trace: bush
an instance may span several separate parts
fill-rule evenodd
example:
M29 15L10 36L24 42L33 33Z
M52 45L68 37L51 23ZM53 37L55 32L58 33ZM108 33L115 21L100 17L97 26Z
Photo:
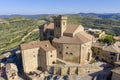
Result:
M100 37L99 42L105 43L103 44L107 43L109 45L115 42L115 38L114 40L113 36L106 36L101 38Z
M90 62L90 64L92 64L96 62L95 58L92 58Z

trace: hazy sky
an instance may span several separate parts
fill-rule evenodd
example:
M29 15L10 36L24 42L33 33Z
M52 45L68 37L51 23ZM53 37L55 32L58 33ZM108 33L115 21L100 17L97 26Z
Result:
M57 14L68 13L76 13L83 12L90 13L88 12L101 13L120 13L120 0L0 0L0 14L54 14L59 13Z

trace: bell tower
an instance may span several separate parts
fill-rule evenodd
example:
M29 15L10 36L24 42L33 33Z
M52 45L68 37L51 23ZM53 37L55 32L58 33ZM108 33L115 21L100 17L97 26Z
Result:
M58 15L60 16L54 17L54 37L60 38L59 37L63 36L63 34L67 27L67 17L62 15Z

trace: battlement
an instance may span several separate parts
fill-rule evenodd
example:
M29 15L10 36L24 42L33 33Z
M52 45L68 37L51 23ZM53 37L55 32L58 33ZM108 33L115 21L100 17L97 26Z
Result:
M57 16L56 17L55 15L54 20L67 20L67 16L61 15Z

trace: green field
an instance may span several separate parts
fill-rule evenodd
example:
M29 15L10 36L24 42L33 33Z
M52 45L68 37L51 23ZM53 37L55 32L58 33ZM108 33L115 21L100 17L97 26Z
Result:
M38 28L38 24L39 25L43 23L45 22L42 20L36 19L38 20L34 19L30 19L22 17L12 17L14 18L0 19L0 53L2 53L2 52L13 48L18 47L19 44L24 42L21 41L22 38L34 29ZM38 33L40 32L36 31L38 32L34 32L28 36L29 37L25 39L25 42L28 42L34 40L39 39L39 35Z

